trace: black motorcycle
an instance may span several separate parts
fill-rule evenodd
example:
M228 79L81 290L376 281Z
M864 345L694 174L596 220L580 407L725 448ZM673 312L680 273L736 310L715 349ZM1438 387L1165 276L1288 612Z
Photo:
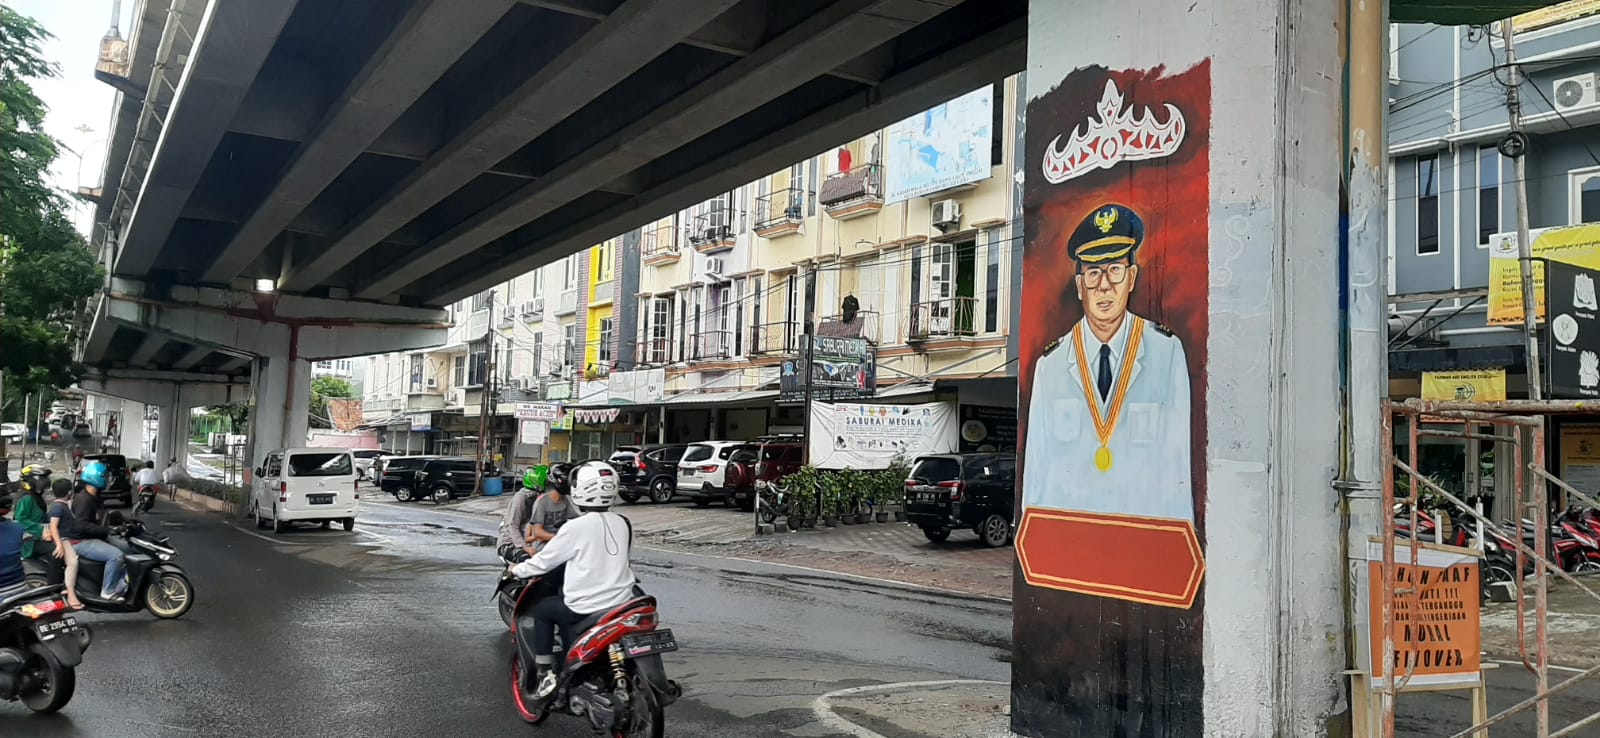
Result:
M19 700L34 713L53 713L63 708L72 698L75 688L75 671L92 639L90 629L76 622L63 598L64 589L58 585L25 591L0 600L0 700Z
M543 596L560 596L559 592L539 585L539 579L519 580L506 571L497 586L496 597L502 604L501 611L512 631L511 682L513 701L520 717L530 724L540 724L555 712L562 711L587 718L595 732L615 738L661 738L664 734L664 708L681 697L681 687L667 677L660 654L679 649L671 629L659 629L656 600L635 587L635 598L616 608L590 616L572 630L580 634L573 645L559 643L566 656L555 692L542 700L536 696L536 670L528 666L536 663L532 643L534 605Z
M138 490L137 495L137 499L134 511L136 515L141 515L148 512L153 508L157 495L157 489L155 485L141 485Z
M106 599L100 596L105 563L80 557L75 591L89 612L128 613L146 610L161 619L175 619L187 613L194 601L193 586L183 569L174 560L177 554L168 537L151 534L137 517L124 520L120 512L112 511L107 518L114 534L107 540L124 552L124 570L128 579L128 591L122 598ZM50 557L49 546L38 546L44 553L24 561L29 583L38 586L60 582L64 576L62 563Z

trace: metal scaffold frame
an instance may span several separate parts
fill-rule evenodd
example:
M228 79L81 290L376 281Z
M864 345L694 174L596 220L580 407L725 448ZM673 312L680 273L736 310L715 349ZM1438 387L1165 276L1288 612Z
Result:
M1550 732L1549 698L1600 672L1600 667L1592 668L1551 687L1549 676L1548 601L1549 577L1553 573L1600 602L1600 594L1550 559L1549 487L1553 485L1569 497L1592 507L1600 507L1596 499L1564 482L1545 468L1546 415L1596 413L1600 406L1582 401L1513 400L1493 402L1414 400L1390 404L1383 417L1382 450L1385 462L1382 496L1384 510L1392 512L1396 502L1408 503L1411 531L1405 544L1411 566L1415 567L1424 542L1418 530L1418 495L1424 488L1440 496L1470 517L1478 526L1478 544L1481 548L1485 530L1495 531L1515 545L1516 570L1513 574L1517 615L1519 657L1538 682L1536 694L1455 734L1452 738L1487 737L1489 728L1528 708L1536 708L1537 738L1566 738L1600 722L1600 709L1557 731ZM1513 450L1513 504L1517 524L1509 532L1483 515L1481 509L1439 486L1415 469L1420 436L1474 438L1510 444ZM1385 664L1394 664L1397 648L1393 638L1394 610L1399 597L1419 597L1416 587L1404 590L1388 585L1397 579L1399 537L1387 511L1382 534L1382 574L1385 586L1379 587ZM1396 697L1414 674L1415 660L1402 677L1387 667L1380 685L1382 736L1394 737ZM1394 434L1396 417L1406 417L1408 459L1397 458ZM1533 520L1533 546L1522 541L1521 520L1524 515ZM1410 482L1402 499L1396 499L1396 475L1404 475ZM1430 425L1462 425L1460 431L1421 427L1425 419ZM1532 615L1534 634L1531 652L1527 635L1527 620ZM1532 582L1522 575L1526 561L1533 561ZM1475 429L1481 425L1495 426L1495 434L1482 434ZM1534 596L1531 613L1524 594L1530 585Z

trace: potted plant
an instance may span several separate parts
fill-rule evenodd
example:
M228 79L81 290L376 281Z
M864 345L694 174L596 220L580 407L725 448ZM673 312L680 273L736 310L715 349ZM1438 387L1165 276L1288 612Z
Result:
M895 522L906 523L905 500L905 481L909 475L910 469L909 465L902 456L897 455L893 460L888 468L881 473L886 494L886 501L894 506L894 512Z
M791 530L814 528L817 514L817 495L822 481L820 473L813 466L805 466L785 479L785 485L791 490L789 502L790 510L787 520Z
M890 513L889 506L893 496L894 485L889 477L889 470L882 470L872 474L871 487L873 491L874 512L877 523L889 523Z

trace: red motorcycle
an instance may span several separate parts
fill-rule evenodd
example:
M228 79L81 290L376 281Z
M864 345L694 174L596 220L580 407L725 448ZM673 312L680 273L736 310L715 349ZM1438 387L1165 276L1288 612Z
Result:
M664 708L681 697L681 688L667 676L660 654L679 650L671 629L658 628L657 601L636 587L635 598L618 607L590 616L572 630L579 634L572 645L561 644L566 654L556 690L543 700L536 697L536 671L527 666L536 662L532 642L534 604L543 596L562 596L537 586L538 579L518 580L507 571L502 577L496 593L515 602L509 614L514 647L510 666L513 701L520 716L529 724L540 724L556 711L587 717L595 732L614 738L661 738L664 734Z

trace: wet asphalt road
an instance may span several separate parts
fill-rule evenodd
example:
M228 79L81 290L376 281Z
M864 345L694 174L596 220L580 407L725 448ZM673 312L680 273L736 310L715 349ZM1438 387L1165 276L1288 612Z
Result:
M197 586L197 605L180 621L158 621L147 615L81 615L96 631L73 702L58 717L32 717L17 704L0 704L0 736L171 738L182 736L593 736L579 719L559 715L537 729L526 726L512 712L508 685L509 639L489 598L498 572L491 546L495 521L421 506L367 505L355 533L300 528L282 538L165 504L155 511ZM684 650L667 657L668 672L685 686L686 696L667 710L668 736L832 736L813 718L812 703L819 693L865 684L951 678L1006 679L1009 675L1009 605L948 598L813 575L800 570L688 555L641 551L635 562L644 586L662 600L664 623L675 631Z

